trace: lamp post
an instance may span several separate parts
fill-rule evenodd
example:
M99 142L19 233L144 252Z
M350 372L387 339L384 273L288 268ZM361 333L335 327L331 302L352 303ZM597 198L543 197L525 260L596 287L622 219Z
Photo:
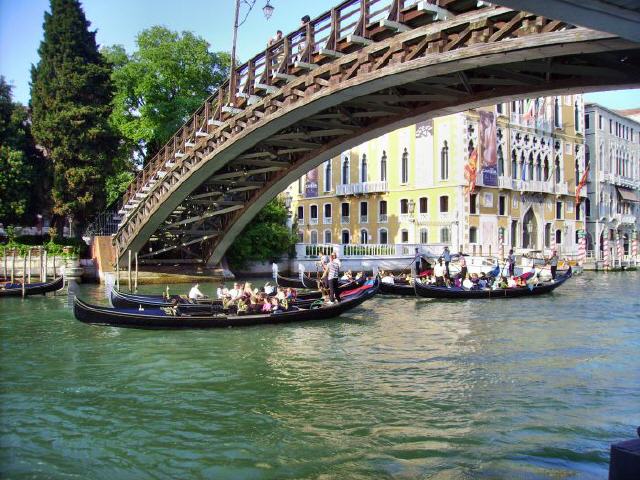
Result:
M288 191L284 191L284 201L287 212L287 228L291 231L293 226L292 221L292 214L291 209L292 201L292 197Z
M235 10L232 41L231 62L229 98L229 102L234 106L236 97L235 93L236 89L236 51L238 27L242 25L246 20L255 3L256 0L235 0ZM270 3L270 0L268 0L262 10L264 15L267 20L271 17L275 9ZM241 3L248 6L248 10L243 20L239 20L240 9Z

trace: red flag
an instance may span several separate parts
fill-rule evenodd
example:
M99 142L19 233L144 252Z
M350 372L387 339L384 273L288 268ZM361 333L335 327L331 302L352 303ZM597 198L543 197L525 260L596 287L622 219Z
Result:
M575 193L576 197L576 206L580 205L581 200L580 193L581 189L586 185L588 177L589 170L590 168L590 164L587 164L586 168L583 174L579 183L576 187Z

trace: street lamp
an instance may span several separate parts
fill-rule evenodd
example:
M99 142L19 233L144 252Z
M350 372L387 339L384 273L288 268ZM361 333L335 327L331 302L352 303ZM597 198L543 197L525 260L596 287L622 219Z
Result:
M271 5L270 4L270 0L267 0L267 2L263 8L262 10L263 10L264 15L267 20L270 19L271 15L272 15L275 8Z
M235 104L236 72L236 55L237 35L238 27L242 25L246 20L254 5L256 0L236 0L234 21L232 42L231 61L229 101L230 103ZM268 20L276 9L270 4L270 0L268 0L262 10L266 19ZM248 10L244 18L239 22L239 16L241 3L248 6Z

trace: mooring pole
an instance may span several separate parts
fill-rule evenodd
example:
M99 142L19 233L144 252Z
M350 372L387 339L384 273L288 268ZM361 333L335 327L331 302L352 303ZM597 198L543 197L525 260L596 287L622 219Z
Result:
M22 280L22 298L26 297L25 296L25 277L27 265L27 256L23 254L23 261Z
M132 289L132 274L131 269L132 257L132 253L130 249L128 251L128 288L131 293Z
M119 264L119 247L120 246L116 245L116 286L119 291L120 289L120 283Z
M15 278L15 268L16 256L16 252L15 248L13 249L12 250L12 254L11 273L11 282L13 285Z
M40 273L40 281L43 282L44 282L44 274L45 276L43 269L43 247L41 246L39 247Z
M28 283L31 283L31 265L32 261L31 248L29 248L28 255L28 264L27 262L28 268L27 274L28 276Z
M46 249L44 251L44 270L43 268L44 275L43 282L46 282L48 274L48 253Z
M56 257L54 253L52 262L53 270L53 279L57 278L56 263Z
M6 251L6 247L3 247L3 279L6 280L7 278L7 262Z
M137 292L138 282L138 252L136 252L135 255L135 267L134 286L134 292Z

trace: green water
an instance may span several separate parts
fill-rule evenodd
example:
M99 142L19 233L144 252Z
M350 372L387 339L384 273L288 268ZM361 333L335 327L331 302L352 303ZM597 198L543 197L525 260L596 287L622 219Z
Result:
M90 326L75 321L66 296L0 300L1 383L0 400L0 477L9 478L171 479L175 478L262 479L432 478L437 479L524 479L607 478L609 444L634 437L640 421L640 272L610 274L585 274L569 281L554 294L536 299L453 302L377 297L339 319L314 323L203 331L148 331ZM92 301L106 301L101 287L81 285L80 295Z

